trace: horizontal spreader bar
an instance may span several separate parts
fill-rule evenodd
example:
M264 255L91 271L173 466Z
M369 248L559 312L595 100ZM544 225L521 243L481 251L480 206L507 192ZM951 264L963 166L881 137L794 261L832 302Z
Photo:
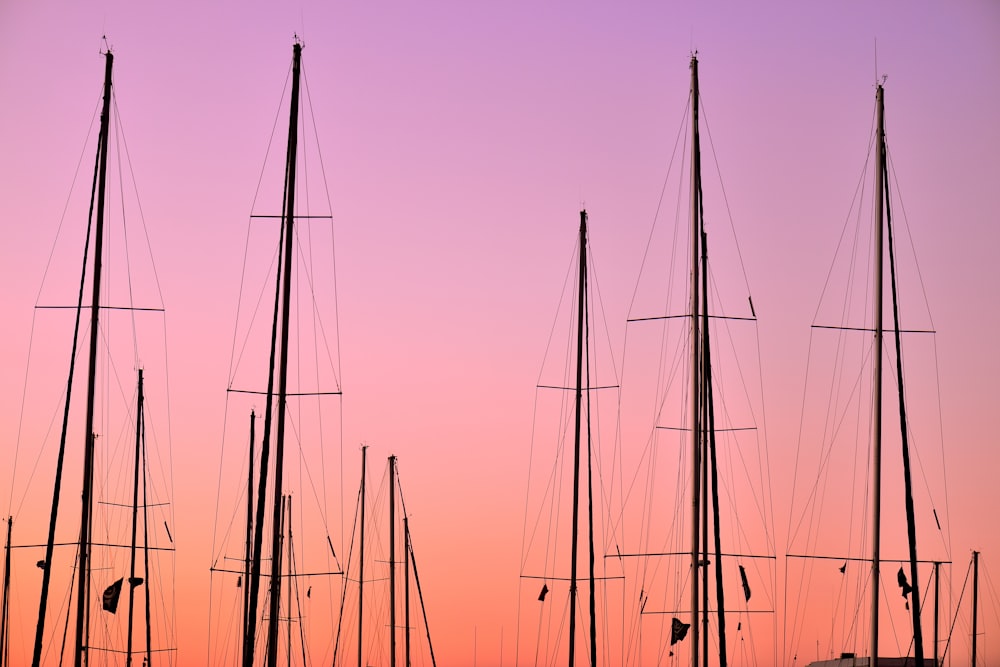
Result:
M164 312L165 308L143 307L109 306L100 306L99 310L116 310L129 311L152 312ZM77 306L61 305L36 305L34 309L77 309ZM89 310L92 306L80 306L81 309L85 310Z
M689 615L691 610L659 610L647 611L643 610L641 613L645 615L647 614L660 615L668 614L679 615ZM725 610L725 614L774 614L774 610ZM717 614L717 610L713 609L707 611L710 613ZM707 610L699 610L704 612Z
M337 396L342 395L342 391L335 391L333 392L313 392L291 393L293 392L286 393L286 396ZM227 392L232 393L237 393L257 395L267 395L267 391L257 391L234 389L227 389Z
M869 332L874 333L876 329L857 327L844 327L824 325L811 325L811 328L818 329L853 331ZM899 330L899 333L924 333L935 334L936 330ZM883 333L892 333L894 329L883 329Z
M536 388L543 389L573 390L575 390L575 387L571 387L551 385L536 385ZM601 390L605 389L620 388L620 385L606 385L608 386L585 387L580 388L583 391Z
M90 543L90 546L95 547L117 548L130 549L132 545L125 545L102 543ZM48 546L45 544L28 544L24 545L11 545L11 548L42 548ZM164 547L148 546L143 548L153 551L175 551L174 547ZM53 546L79 546L79 542L75 542L53 543Z
M817 555L786 554L786 558L809 559L814 559L844 561L871 562L871 558L855 557L821 556ZM901 564L910 562L909 558L892 559L886 558L880 558L880 562L887 563L897 563ZM917 563L931 564L935 563L944 564L952 564L951 560L919 560L918 558Z
M283 573L279 575L283 578L291 577L293 578L302 577L318 576L341 575L344 573L340 571L332 571L328 572L297 573L293 574ZM246 573L242 570L235 570L220 568L210 568L210 572L215 572L236 574L241 575Z
M332 219L333 215L294 215L292 219ZM250 219L284 219L285 216L281 215L251 215Z
M649 321L673 319L688 319L692 316L689 314L683 315L653 316L648 317L627 319L627 323ZM742 321L755 321L758 319L754 317L718 316L720 315L709 315L708 319L716 319ZM701 315L698 315L699 318L705 316Z
M571 577L532 576L534 575L520 575L520 579L531 579L547 581L571 581ZM594 580L613 580L624 579L624 576L612 576L608 577L595 577ZM587 576L582 578L578 578L578 581L585 581L589 579Z
M658 552L636 553L606 554L604 558L646 557L655 556L691 556L691 551L684 552ZM723 553L719 556L730 558L765 559L775 560L776 556L772 555L738 554L732 553ZM714 554L709 554L709 556L714 556Z
M717 433L739 431L756 431L758 427L738 427L740 428L718 429L713 430ZM659 426L655 426L654 429L659 430L684 431L690 431L690 428L682 427Z

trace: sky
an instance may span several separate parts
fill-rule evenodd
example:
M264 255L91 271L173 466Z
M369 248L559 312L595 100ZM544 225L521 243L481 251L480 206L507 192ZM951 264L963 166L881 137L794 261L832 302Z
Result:
M32 312L37 302L70 301L75 293L90 167L106 39L115 55L116 98L159 288L138 295L163 304L167 325L151 327L167 348L174 531L177 539L178 643L186 665L209 655L206 612L217 498L228 409L226 394L250 213L278 211L281 183L272 178L257 191L273 127L280 174L282 97L295 34L302 40L306 77L336 237L336 284L343 463L326 462L353 504L363 442L373 476L391 453L397 456L440 664L509 664L513 659L521 538L537 383L582 209L586 207L612 353L621 356L629 305L687 101L691 52L698 51L706 119L756 308L778 549L784 549L812 322L867 153L876 80L885 77L888 142L935 335L955 590L973 549L990 565L1000 550L995 510L1000 504L992 410L997 398L1000 269L995 261L1000 205L1000 6L993 2L699 3L234 3L0 2L0 180L3 184L2 300L0 438L17 442L25 386L62 390L69 316ZM7 459L0 478L17 498L24 487ZM994 616L983 641L996 662L999 619ZM39 291L65 206L60 249ZM45 406L23 420L47 425L54 403ZM48 489L52 473L41 468L29 486ZM161 356L141 359L152 378ZM969 651L956 640L956 665ZM79 163L77 196L67 199Z

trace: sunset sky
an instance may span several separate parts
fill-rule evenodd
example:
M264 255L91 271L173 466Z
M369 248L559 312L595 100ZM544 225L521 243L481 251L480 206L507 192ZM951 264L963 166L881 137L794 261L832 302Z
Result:
M70 316L33 308L75 298L100 93L106 36L114 54L116 99L166 314L148 343L154 350L165 330L169 378L180 664L198 665L207 654L208 592L221 454L231 356L249 214L280 210L280 180L258 185L273 127L275 135L265 179L283 155L284 116L278 117L295 34L301 39L312 116L334 220L343 437L343 514L350 522L363 442L368 445L369 473L381 480L386 456L397 455L439 665L513 664L521 540L536 384L577 233L580 209L585 207L613 356L622 357L626 317L688 96L690 55L697 50L707 124L756 307L778 551L784 552L811 326L867 154L876 81L885 76L888 143L923 286L909 286L915 302L926 298L934 327L948 496L955 597L972 550L1000 577L1000 460L995 433L1000 321L1000 6L993 0L816 3L788 2L425 2L421 3L235 2L0 2L0 181L3 185L0 301L5 321L0 333L0 438L10 452L17 440L33 322L29 391L57 393L64 387ZM0 464L0 492L28 517L43 517L46 509L17 507L31 470L5 456ZM1000 663L998 600L983 594L984 651ZM79 175L43 290L43 275L79 162ZM41 466L30 482L42 499L51 490L51 470ZM43 399L38 413L24 412L44 432L56 405ZM950 652L956 665L968 660L968 637L956 635ZM22 600L11 614L31 620L34 600ZM149 352L141 361L153 376L163 352ZM22 435L20 456L31 462L31 442ZM315 209L325 209L325 192L315 189Z

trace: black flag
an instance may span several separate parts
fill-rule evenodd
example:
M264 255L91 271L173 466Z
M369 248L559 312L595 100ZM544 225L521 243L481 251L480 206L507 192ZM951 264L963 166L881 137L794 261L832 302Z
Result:
M123 582L123 577L119 579L106 588L102 597L102 606L104 610L114 614L116 612Z
M902 595L905 599L913 589L908 582L907 578L904 571L903 567L900 567L897 576L898 585L902 588Z
M751 597L751 592L744 567L742 565L738 565L739 569L746 601L749 601Z
M538 599L540 601L544 601L549 589L548 589L546 584L543 583L543 586L540 592Z
M691 624L684 623L675 617L672 619L671 636L671 646L678 642L682 641L685 638Z

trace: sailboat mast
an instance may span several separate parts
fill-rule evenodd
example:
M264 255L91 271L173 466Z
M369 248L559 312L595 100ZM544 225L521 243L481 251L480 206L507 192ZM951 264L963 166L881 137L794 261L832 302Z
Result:
M973 551L973 600L972 623L972 634L971 663L972 667L975 667L977 658L978 613L979 573L979 551Z
M358 667L363 667L363 644L364 572L365 523L365 502L366 492L365 488L366 478L366 454L367 446L362 446L362 465L360 495L360 545L359 568L359 591L358 614Z
M85 628L89 600L90 578L89 558L92 508L92 490L95 436L94 425L97 353L99 334L100 288L101 283L107 160L113 54L108 52L106 56L106 66L100 136L100 163L95 225L94 265L92 286L91 321L90 329L87 403L85 421L85 444L83 488L77 577L78 587L76 626L76 650L74 654L74 666L79 667L86 662L89 642Z
M699 98L697 57L693 55L690 62L691 76L691 109L692 141L690 214L691 218L691 255L690 259L691 273L690 293L691 347L691 383L689 399L691 403L692 479L691 564L691 603L692 667L699 667L699 611L701 603L699 596L699 534L701 483L700 387L699 368L701 363L699 323L699 249L700 227L699 223L700 193L700 153L698 119Z
M935 561L933 565L934 579L934 621L933 625L934 643L934 666L939 667L940 663L939 656L939 622L940 616L939 612L940 600L940 562Z
M706 487L710 484L713 527L714 566L718 625L719 667L727 667L728 658L727 653L725 608L722 561L717 456L714 410L714 394L711 379L712 375L710 333L708 322L708 301L707 266L708 260L707 235L702 229L702 262L703 350L704 406L706 437L705 441L708 449L708 457L705 466L710 475L705 481ZM708 560L706 547L705 605L706 631L708 614L707 590L708 586L707 565ZM703 513L707 524L708 508ZM708 658L706 649L705 661L707 665ZM704 542L707 544L707 528Z
M291 267L293 258L295 197L299 95L302 45L297 42L293 45L293 62L287 155L286 159L285 208L283 215L284 239L283 262L280 360L278 370L277 422L275 448L275 477L272 548L272 554L280 554L281 533L276 527L281 523L282 507L283 457L287 394L287 375L290 309ZM268 667L276 667L277 651L277 632L279 619L281 578L279 559L272 557L268 638Z
M254 465L255 412L252 408L250 418L250 432L248 466L247 511L247 517L245 547L244 578L243 583L244 598L243 621L243 636L246 636L248 620L250 613L250 583L252 556L253 517L254 513L254 494L253 490L254 478L253 470ZM244 642L243 651L248 651ZM244 664L247 658L244 654Z
M148 515L149 505L148 499L147 456L147 449L145 445L145 430L143 421L142 471L143 507L143 555L144 563L143 568L146 586L144 600L146 628L145 636L146 640L146 667L152 665L152 643L151 602L151 583L149 579L149 519Z
M403 526L404 530L404 627L405 634L404 637L405 667L411 667L411 639L410 616L410 559L409 555L411 550L409 529L408 526L408 518L405 514L405 506L404 508Z
M8 655L9 637L8 633L9 605L8 601L9 597L10 581L11 549L12 517L8 515L7 524L7 535L5 545L5 558L3 592L2 603L2 611L0 611L0 667L8 663Z
M287 574L289 578L289 584L287 587L287 603L288 607L286 629L287 627L287 661L288 667L291 667L292 651L292 581L294 564L293 559L292 526L292 498L290 494L286 498L286 520L288 528L287 532L288 536L288 548L287 553L288 563Z
M390 667L396 667L396 593L395 570L395 480L396 456L389 456L388 460L389 464L389 569L390 591L390 621L389 625L390 633Z
M131 665L132 661L134 618L134 606L135 588L137 584L135 571L136 561L136 549L138 514L139 479L142 462L141 451L143 424L143 369L138 370L138 381L136 415L135 464L134 468L133 489L132 520L130 552L129 595L126 665Z
M569 642L568 661L569 667L575 667L576 607L577 589L577 561L578 555L580 474L582 407L582 388L584 357L584 328L585 320L587 259L586 258L587 236L587 213L583 209L580 213L579 249L578 314L577 329L577 355L575 401L574 469L573 474L572 531L569 633Z
M885 157L883 87L879 84L876 89L877 118L876 141L877 158L876 162L875 207L875 258L874 313L875 325L873 358L874 362L873 397L873 437L872 524L872 560L870 658L872 667L878 667L879 633L880 551L882 401L883 311L883 247L884 229L883 218L884 192L883 168Z

